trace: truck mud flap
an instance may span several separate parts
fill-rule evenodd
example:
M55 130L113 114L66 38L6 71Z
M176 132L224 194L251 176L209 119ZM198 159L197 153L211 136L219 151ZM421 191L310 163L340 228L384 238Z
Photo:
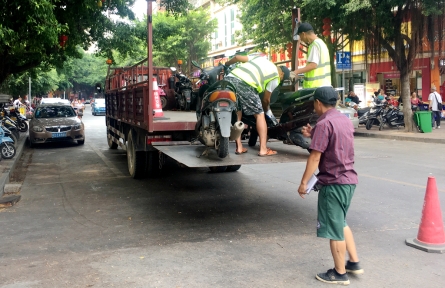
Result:
M235 143L230 143L229 149L230 153L228 157L222 159L218 157L216 151L213 149L207 149L207 155L202 155L206 151L206 147L202 145L183 145L169 146L163 145L161 141L159 144L153 143L154 148L178 162L188 167L208 167L225 166L249 164L263 164L301 162L306 162L309 153L299 147L291 145L285 145L280 141L271 141L266 145L279 153L275 155L266 157L258 157L258 149L250 147L248 148L248 152L240 155L235 155ZM247 142L243 145L247 148Z

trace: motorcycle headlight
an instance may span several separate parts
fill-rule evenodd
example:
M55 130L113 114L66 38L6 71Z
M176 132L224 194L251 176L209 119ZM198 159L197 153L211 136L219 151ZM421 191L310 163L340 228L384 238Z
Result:
M370 113L374 113L375 111L374 107L373 109L372 107L370 110Z
M80 130L81 128L81 124L75 124L77 125L73 125L72 128L72 129L76 130Z
M33 128L32 128L34 132L43 132L43 127L37 126L33 126Z

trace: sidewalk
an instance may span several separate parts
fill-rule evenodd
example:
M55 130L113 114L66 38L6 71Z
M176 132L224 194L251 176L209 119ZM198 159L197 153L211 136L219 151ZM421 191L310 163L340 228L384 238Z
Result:
M28 133L21 133L19 141L18 139L18 144L16 148L16 155L11 159L1 159L0 164L0 201L2 200L1 199L4 194L4 189L5 185L9 183L10 179L10 175L14 170L16 165L21 157L27 137L28 137Z
M440 129L433 129L431 133L421 133L417 131L409 133L404 132L404 127L400 127L400 129L394 128L388 128L386 127L381 131L378 130L378 126L373 126L371 130L366 130L365 125L360 125L358 129L356 129L354 135L360 137L370 137L387 139L405 141L411 141L433 143L441 143L445 144L445 122Z

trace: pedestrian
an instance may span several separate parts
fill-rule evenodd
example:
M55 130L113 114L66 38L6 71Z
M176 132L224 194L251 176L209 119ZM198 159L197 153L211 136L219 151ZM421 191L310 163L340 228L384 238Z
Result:
M284 80L288 80L290 72L288 68L284 66L277 66L264 57L257 56L236 55L224 64L228 66L240 62L242 63L232 70L224 79L234 85L236 89L239 103L237 115L240 122L243 113L246 115L254 115L256 122L256 127L260 140L260 148L258 156L271 156L278 153L266 146L267 140L267 124L265 118L265 112L273 117L270 107L270 98L272 93ZM247 149L242 146L241 137L236 140L236 154L242 154L247 152ZM264 97L260 99L259 94L264 92Z
M23 97L19 96L18 97L13 103L13 107L18 110L20 107L22 103L21 102L22 98Z
M358 96L356 95L354 91L349 91L349 93L346 99L350 99L350 101L356 103L358 105L360 102L360 100Z
M329 51L325 43L317 37L312 26L308 23L301 23L297 31L301 41L309 45L308 50L307 65L294 71L296 75L304 73L304 77L303 88L315 88L323 86L331 86L331 71Z
M411 104L411 108L413 112L418 111L419 109L419 105L423 104L422 103L422 102L417 96L417 94L414 90L411 94L410 98Z
M315 126L311 127L308 123L302 130L303 136L313 138L310 147L311 151L306 166L298 191L301 197L305 197L308 182L318 167L318 179L319 193L318 198L317 237L330 239L330 247L334 262L334 268L316 275L316 279L326 283L349 285L350 281L346 273L361 274L365 272L360 266L352 231L346 223L346 217L358 180L357 174L353 167L354 161L354 127L349 119L335 109L338 96L336 91L331 87L322 87L317 89L314 94L314 110L319 117ZM345 263L346 250L349 255L349 260Z
M429 99L428 97L429 103L429 108L432 112L432 124L434 128L434 120L435 118L436 125L435 129L439 129L440 127L441 116L442 110L442 98L440 94L436 92L436 88L434 84L431 87L431 94L429 94Z

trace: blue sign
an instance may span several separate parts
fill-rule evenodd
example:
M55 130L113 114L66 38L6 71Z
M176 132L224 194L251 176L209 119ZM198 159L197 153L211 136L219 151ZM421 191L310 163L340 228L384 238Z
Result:
M352 69L352 65L351 52L336 52L336 68L339 69Z

